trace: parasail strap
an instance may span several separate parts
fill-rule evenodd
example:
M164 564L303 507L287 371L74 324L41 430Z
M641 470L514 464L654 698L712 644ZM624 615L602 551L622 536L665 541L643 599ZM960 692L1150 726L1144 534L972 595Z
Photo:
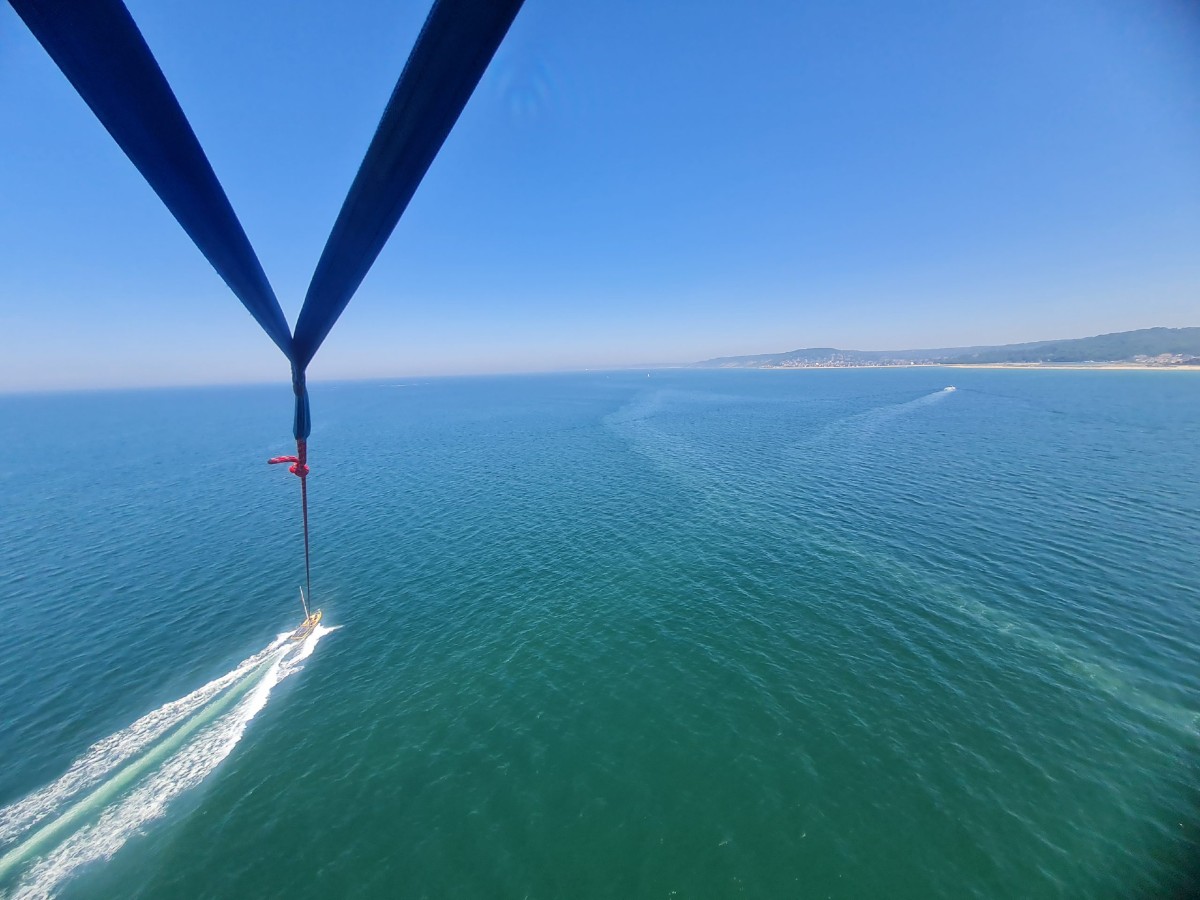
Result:
M306 481L309 470L306 461L306 440L297 438L297 455L275 457L268 460L268 464L292 463L289 467L290 472L300 478L301 486L306 583L308 597L312 598L310 560L310 546L307 504L307 492Z
M311 598L305 443L312 427L304 371L379 255L476 87L524 0L435 0L394 89L319 260L293 333L256 255L185 114L123 0L10 0L11 5L210 263L290 362L295 403L294 431L298 455L270 459L269 463L291 463L290 471L301 479L306 577Z

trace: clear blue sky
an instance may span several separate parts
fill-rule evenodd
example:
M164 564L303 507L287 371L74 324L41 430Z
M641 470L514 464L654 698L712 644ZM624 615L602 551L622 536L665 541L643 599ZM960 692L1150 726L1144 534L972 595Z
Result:
M664 362L815 346L873 349L1007 342L1200 322L1200 22L1193 4L1138 0L863 2L678 2L529 0L384 253L312 365L313 379L534 370ZM287 367L5 3L0 17L0 389L284 380ZM427 9L426 2L132 1L128 2L211 159L291 320L351 179Z

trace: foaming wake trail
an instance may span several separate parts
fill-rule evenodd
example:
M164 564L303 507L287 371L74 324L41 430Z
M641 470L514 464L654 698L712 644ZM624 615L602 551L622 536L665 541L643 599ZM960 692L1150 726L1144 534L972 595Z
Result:
M96 743L56 781L21 800L0 810L0 846L9 843L82 791L93 786L125 761L139 753L261 664L286 641L286 635L282 635L262 651L248 658L228 673L212 681L182 698L168 703L143 717L128 727Z
M285 634L225 675L194 692L147 715L128 728L94 745L60 780L1 812L5 822L25 821L23 826L12 825L23 842L0 858L0 886L25 865L17 884L1 895L15 899L52 897L60 885L82 866L112 857L130 837L164 814L173 800L201 783L236 746L250 721L266 704L275 685L298 670L324 635L335 629L318 626L301 644L288 643ZM34 826L47 819L46 825L30 833Z
M856 417L859 422L868 426L880 425L891 420L947 399L957 389L948 387L933 392L908 401L878 408L860 414Z
M816 445L841 442L867 440L873 438L883 427L904 416L912 414L922 409L944 401L955 394L958 388L949 386L908 401L872 408L831 422L807 440L801 442L797 448L805 450Z

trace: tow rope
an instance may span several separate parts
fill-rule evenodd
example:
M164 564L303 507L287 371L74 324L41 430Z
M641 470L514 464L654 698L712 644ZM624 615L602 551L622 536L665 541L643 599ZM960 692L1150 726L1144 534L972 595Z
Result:
M300 478L301 486L304 552L306 583L306 589L308 597L312 598L310 555L310 545L306 480L310 470L306 462L306 441L302 439L297 439L297 456L282 456L269 459L267 464L275 464L292 463L289 467L290 472Z

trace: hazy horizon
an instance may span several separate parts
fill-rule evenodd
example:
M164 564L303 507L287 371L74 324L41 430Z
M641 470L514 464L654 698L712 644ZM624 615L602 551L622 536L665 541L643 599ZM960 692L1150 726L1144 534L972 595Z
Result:
M941 2L917 12L873 2L803 6L772 0L749 12L703 1L684 18L659 7L582 8L527 4L386 248L308 371L314 380L553 371L672 364L810 346L887 349L1015 343L1193 323L1200 295L1200 119L1199 18L1170 3L1068 2L1049 8L1027 0L1000 9ZM0 9L0 116L23 125L0 168L0 391L279 381L288 365L205 261L7 5ZM135 0L128 3L204 146L291 320L321 248L426 10L424 4L265 4L249 14L237 3L159 5Z
M755 349L742 353L716 353L685 360L632 360L614 363L599 362L588 364L521 368L518 364L508 368L475 369L387 370L339 374L327 372L308 380L314 384L414 378L464 378L513 375L565 374L592 371L635 371L641 369L686 368L710 359L783 353L799 349L830 348L842 351L908 351L926 349L948 349L1076 339L1106 334L1113 332L1097 332L1093 334L1061 335L1002 342L978 341L969 343L927 344L907 346L852 347L829 343L792 344L771 349ZM123 390L286 385L291 389L288 376L275 373L258 377L251 375L240 377L232 372L225 377L220 376L203 380L104 382L81 384L67 382L42 384L30 387L0 386L0 395L52 393L72 393L93 390ZM1142 328L1178 328L1199 327L1185 325L1150 325ZM1121 329L1128 332L1142 329Z

